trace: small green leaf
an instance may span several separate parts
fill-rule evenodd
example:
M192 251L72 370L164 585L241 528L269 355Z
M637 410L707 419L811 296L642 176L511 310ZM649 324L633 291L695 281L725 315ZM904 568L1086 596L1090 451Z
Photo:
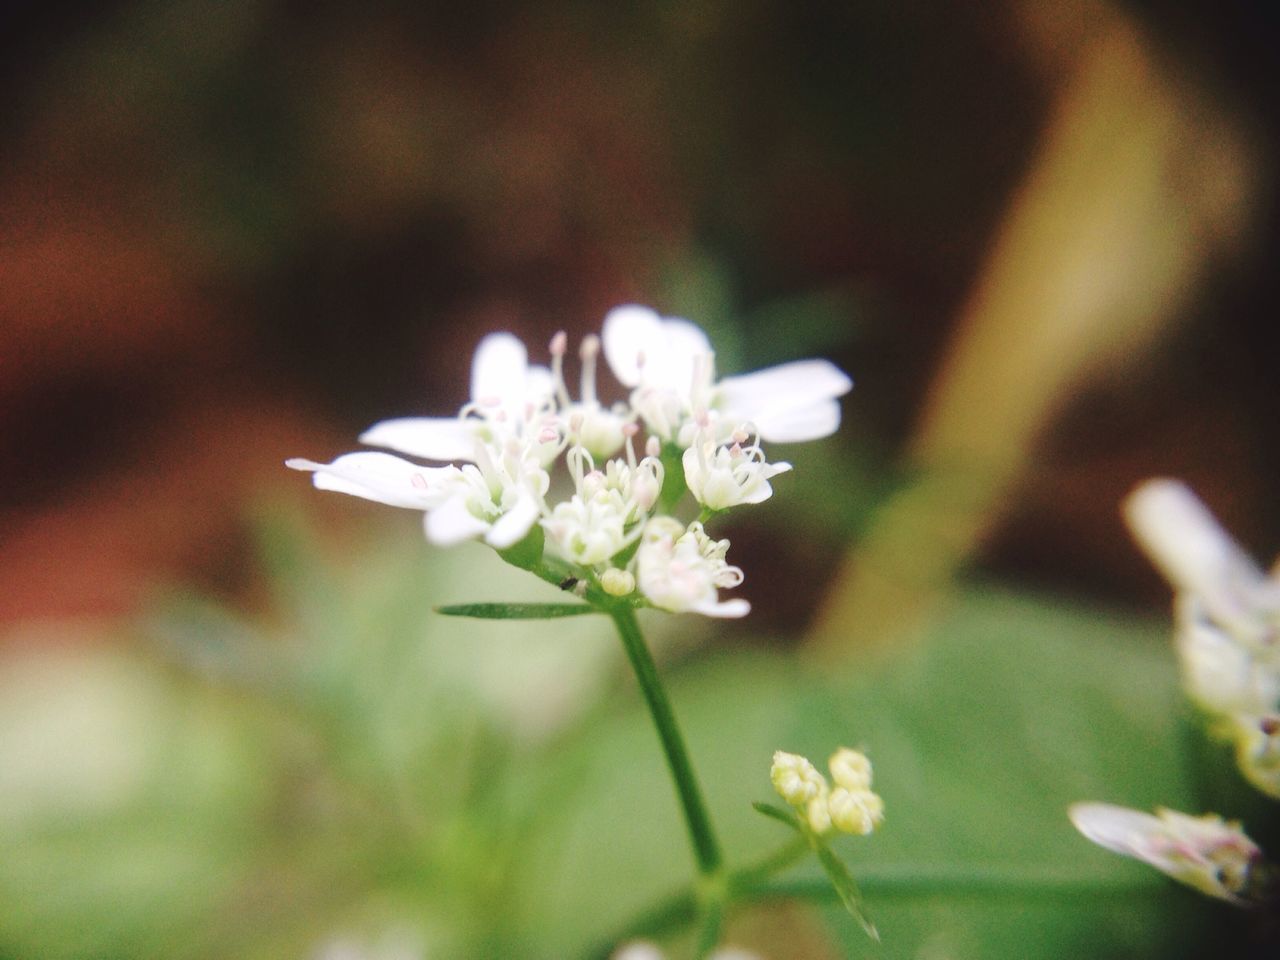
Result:
M555 604L551 603L475 603L441 606L434 609L442 615L497 620L508 619L512 620L551 619L600 613L595 607L582 603Z
M794 830L800 831L801 827L795 815L790 811L772 804L761 802L753 802L751 807L761 814L784 824Z
M843 862L820 837L811 835L813 847L823 869L844 906L859 923L870 938L879 943L880 936L876 928L864 911L862 905L862 896L852 876Z

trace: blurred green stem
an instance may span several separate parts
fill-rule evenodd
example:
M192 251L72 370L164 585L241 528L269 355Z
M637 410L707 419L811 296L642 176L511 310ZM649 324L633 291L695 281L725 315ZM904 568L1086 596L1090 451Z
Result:
M629 605L613 604L608 611L616 626L657 730L676 788L684 814L699 873L704 880L717 878L723 870L723 857L700 792L684 740L654 662L642 635L633 609Z

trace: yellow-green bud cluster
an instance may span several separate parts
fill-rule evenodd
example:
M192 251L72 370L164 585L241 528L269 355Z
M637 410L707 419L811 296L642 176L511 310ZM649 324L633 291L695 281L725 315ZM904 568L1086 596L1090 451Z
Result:
M831 756L828 765L835 787L831 788L823 776L807 758L778 750L774 755L770 776L776 791L804 820L810 830L819 835L828 833L833 827L840 832L862 835L870 834L884 819L884 805L880 796L871 790L872 771L870 762L863 753L842 747Z

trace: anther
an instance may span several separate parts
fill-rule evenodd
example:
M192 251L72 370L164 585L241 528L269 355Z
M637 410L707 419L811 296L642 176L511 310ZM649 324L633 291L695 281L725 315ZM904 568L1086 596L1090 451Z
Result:
M567 352L567 334L563 331L559 331L551 338L549 349L552 356L561 357Z

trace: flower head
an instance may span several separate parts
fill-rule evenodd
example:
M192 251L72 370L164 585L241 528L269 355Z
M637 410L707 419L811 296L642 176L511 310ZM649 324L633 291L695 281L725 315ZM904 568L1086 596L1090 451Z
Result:
M869 834L884 821L884 806L882 798L870 789L872 776L870 761L860 752L841 747L830 759L829 769L837 786L833 789L810 761L802 756L779 751L774 754L770 775L775 789L782 798L795 809L812 832L819 835L829 832L833 827L840 832L861 835Z
M1214 813L1195 817L1159 807L1155 815L1114 805L1098 803L1079 803L1069 808L1069 815L1076 828L1089 840L1113 852L1145 862L1176 880L1212 897L1242 904L1257 895L1263 860L1262 852L1244 833L1237 821L1225 821Z
M1280 745L1276 718L1280 716L1280 581L1264 572L1238 545L1187 487L1174 480L1151 480L1143 484L1126 500L1125 513L1133 534L1175 589L1175 642L1186 692L1193 701L1217 718L1211 729L1234 742L1240 772L1255 786L1273 796L1280 796Z
M698 502L711 510L722 510L742 504L762 502L773 494L769 479L792 469L789 463L767 463L757 437L754 442L745 426L736 429L725 444L719 444L704 417L704 429L698 432L682 459L686 484Z
M653 517L646 526L636 556L638 585L645 597L655 606L673 612L694 611L708 616L734 618L744 616L750 611L749 603L744 599L718 600L718 589L738 586L743 580L742 569L728 564L725 559L729 544L727 540L716 541L707 536L701 523L695 522L687 526L672 517Z
M840 419L837 398L851 387L849 378L825 361L804 361L717 382L707 335L689 321L662 318L648 308L629 306L613 310L605 319L603 339L590 334L581 343L578 399L572 398L566 378L567 337L561 332L550 341L550 367L530 363L525 346L508 332L483 337L472 360L470 398L456 417L407 417L378 422L361 435L362 442L446 466L427 466L384 452L349 453L327 463L295 458L287 466L312 473L315 486L423 512L427 539L443 546L478 537L501 551L526 541L520 564L541 564L543 547L581 583L597 585L601 595L676 612L690 611L718 617L740 617L750 610L745 599L719 600L718 591L741 584L743 572L725 560L730 541L709 536L702 524L677 521L680 494L688 489L706 517L743 503L759 503L772 495L770 479L792 468L786 463L768 463L760 441L812 439L832 432ZM631 390L628 403L601 403L596 378L602 350L619 380ZM548 502L556 462L562 458L573 481L572 492L557 502ZM664 493L665 466L680 455L685 481ZM539 526L546 539L528 536ZM642 423L651 433L642 443Z

